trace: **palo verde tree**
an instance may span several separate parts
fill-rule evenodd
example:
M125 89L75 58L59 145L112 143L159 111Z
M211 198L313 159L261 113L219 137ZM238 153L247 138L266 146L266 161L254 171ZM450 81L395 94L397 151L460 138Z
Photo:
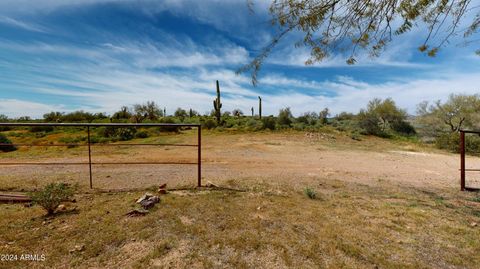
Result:
M112 116L112 119L120 120L121 119L130 119L132 117L132 113L131 113L129 108L126 106L122 106L119 111L115 112Z
M325 59L333 53L346 52L346 62L353 65L356 61L361 51L367 52L372 56L379 56L386 47L395 37L406 33L415 28L426 28L425 37L418 45L419 50L431 56L435 56L441 47L447 44L452 36L461 34L466 38L464 42L469 43L477 40L473 35L477 33L480 21L479 5L472 0L365 0L361 1L341 0L273 0L269 9L271 16L271 24L279 30L268 45L264 47L252 61L238 70L238 72L251 72L253 85L257 84L257 75L264 61L270 54L276 45L290 33L299 36L295 43L295 47L306 47L310 52L310 57L304 62L307 66ZM255 0L246 0L250 6L254 4ZM472 21L463 22L467 18L472 18ZM471 14L477 16L465 16Z
M146 119L154 121L163 116L163 114L161 110L157 104L153 101L148 101L147 103L143 104L135 104L133 108L133 109L135 113L136 121L141 122Z
M376 98L368 102L367 108L360 111L357 117L358 123L361 128L365 130L367 134L380 135L385 135L389 129L399 133L412 134L416 132L411 125L406 121L407 117L406 111L397 107L394 101L390 98L383 100Z
M480 95L451 94L446 101L442 103L440 99L430 106L428 102L423 102L418 105L417 110L418 117L417 118L418 123L422 125L422 129L427 135L434 136L446 131L453 133L458 131L463 128L471 128L476 129L479 127L480 117Z

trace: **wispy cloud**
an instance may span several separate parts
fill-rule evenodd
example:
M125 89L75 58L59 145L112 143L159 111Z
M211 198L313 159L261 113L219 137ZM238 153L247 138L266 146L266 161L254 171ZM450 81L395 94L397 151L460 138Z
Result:
M63 110L67 109L63 106L54 105L50 105L38 102L33 102L15 99L0 99L0 114L3 114L12 117L28 116L33 117L41 117L45 113L49 111L55 111Z
M274 53L260 75L259 88L252 87L248 74L235 75L234 70L251 59L252 55L271 37L272 31L264 27L267 3L257 7L260 16L252 19L246 10L244 0L175 1L97 0L68 1L52 0L37 1L17 0L0 1L0 14L10 14L6 11L29 13L25 16L0 15L0 23L35 32L50 30L46 38L37 38L38 34L24 35L14 38L0 34L0 112L13 116L31 115L37 117L52 110L72 111L76 109L112 113L121 106L153 100L171 112L178 107L193 108L203 113L210 111L215 93L215 80L220 80L223 108L229 110L240 108L246 112L257 105L257 96L262 95L265 114L277 114L279 109L289 106L296 115L306 111L318 111L328 106L334 114L343 111L356 112L374 97L393 97L400 106L414 113L416 104L424 100L444 99L452 92L476 93L475 85L480 85L479 73L462 65L441 64L434 66L418 61L410 38L392 45L380 58L374 59L362 56L355 68L365 70L381 67L379 74L357 75L346 66L344 57L340 55L312 67L303 67L309 51L282 45ZM164 20L162 12L172 13L184 24L180 30ZM202 33L184 31L191 23L202 25ZM92 6L107 3L123 3L118 10L110 6L100 6L98 10ZM61 8L76 4L85 8L69 9L64 14ZM98 15L112 11L111 17L98 19ZM37 25L30 21L41 21L49 17L48 23ZM75 17L77 10L83 10L82 16ZM385 70L402 70L389 73L387 78ZM422 76L416 75L421 70Z
M29 31L46 33L47 31L48 30L44 27L33 23L23 21L9 17L0 15L0 24L4 24Z

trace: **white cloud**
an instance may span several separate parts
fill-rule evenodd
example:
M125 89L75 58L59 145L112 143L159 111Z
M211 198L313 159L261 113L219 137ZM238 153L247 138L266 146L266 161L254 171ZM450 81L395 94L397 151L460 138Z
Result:
M344 111L357 113L360 108L365 107L368 101L376 97L381 98L392 97L400 107L408 109L408 113L414 113L417 104L424 100L444 100L452 93L463 93L470 94L479 93L475 85L480 85L480 76L475 73L466 74L448 73L437 76L433 79L411 79L405 82L394 81L378 84L373 84L346 77L338 77L323 81L309 81L284 77L272 74L265 77L260 83L260 88L251 88L248 76L237 76L230 70L222 68L214 70L202 69L186 73L166 73L141 70L102 70L87 68L76 69L72 67L67 77L53 80L49 78L24 86L33 93L65 98L69 98L73 103L78 104L76 108L96 112L112 113L121 106L153 100L172 113L177 107L192 108L204 113L212 109L211 103L215 96L215 78L220 80L224 111L239 108L248 114L251 107L257 107L257 96L262 95L265 114L276 114L280 108L291 107L295 115L308 111L319 111L327 106L334 114ZM51 110L69 111L73 108L60 105L55 106L32 102L1 99L0 104L0 111L5 111L10 116L19 116L26 115L39 116ZM261 86L275 86L276 90L268 93L260 92ZM71 89L77 86L86 90ZM52 87L52 84L65 85Z
M178 107L193 108L203 113L212 109L212 101L215 96L215 80L220 80L224 110L241 108L247 115L251 106L256 108L258 95L262 95L265 114L276 114L280 108L290 106L296 115L306 111L318 111L328 106L334 114L343 111L356 112L374 97L386 98L391 97L402 107L413 113L417 104L424 100L444 99L452 92L475 93L479 92L473 85L480 85L480 75L459 72L436 73L433 79L406 78L402 81L397 79L378 84L361 81L348 77L333 77L323 81L298 79L288 75L284 76L261 71L259 88L252 88L248 75L235 75L232 69L248 61L248 52L244 47L224 40L216 40L207 46L200 45L187 37L161 35L165 42L155 42L151 40L123 40L119 38L102 44L88 45L78 43L73 46L37 42L29 43L17 43L1 39L0 48L18 53L23 56L2 62L0 67L16 75L10 77L0 74L0 78L13 84L6 86L19 87L34 94L38 100L32 101L13 99L0 99L0 112L13 116L31 115L37 117L52 110L70 111L73 107L90 111L112 113L121 106L153 100L171 112ZM242 32L243 23L248 19L232 12L245 0L238 0L229 11L222 13L221 7L224 1L212 0L207 3L198 1L165 1L158 4L158 10L150 11L156 13L162 8L172 7L174 12L181 12L222 30L231 29L236 23ZM410 63L412 46L409 38L390 47L380 58L372 60L367 57L360 59L358 66L432 67L427 65ZM114 0L53 1L4 0L0 2L0 8L25 8L37 9L45 12L68 5L79 5L120 1ZM277 64L289 66L302 66L309 54L305 49L279 48L269 61ZM345 67L344 58L336 56L314 67ZM41 102L50 97L55 97L70 105L49 105ZM265 41L269 35L262 31L252 36L252 30L249 35L239 34L245 38L256 38ZM6 20L12 24L25 29L32 26L19 21ZM22 58L35 59L22 62ZM268 93L262 88L268 88Z
M0 99L0 110L1 114L7 115L9 117L13 117L28 116L36 118L40 118L44 113L51 111L65 110L66 108L62 106L53 105L49 105L37 102L33 102L15 99Z
M47 32L46 28L42 26L27 22L15 19L5 16L0 16L0 23L6 24L12 26L30 31L39 32L43 32L43 33Z

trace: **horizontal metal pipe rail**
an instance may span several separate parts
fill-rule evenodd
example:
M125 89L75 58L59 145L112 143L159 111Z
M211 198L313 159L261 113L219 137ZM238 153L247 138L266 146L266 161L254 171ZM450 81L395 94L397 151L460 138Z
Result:
M86 143L74 143L52 144L20 143L14 144L0 143L0 146L31 147L80 147L84 146L88 147L88 162L0 162L0 165L10 166L19 165L32 165L36 166L47 165L51 166L54 165L89 165L89 170L90 188L93 188L93 184L92 165L197 165L197 186L201 188L201 164L201 124L178 124L156 123L0 123L0 126L21 127L36 127L40 126L63 127L82 127L87 129L87 139ZM197 128L197 144L184 144L162 143L158 144L152 143L147 143L143 144L139 143L116 143L112 144L102 143L91 143L90 128L92 127L180 127ZM92 162L92 145L99 146L158 146L181 147L197 147L197 162L170 162L166 161L156 162Z

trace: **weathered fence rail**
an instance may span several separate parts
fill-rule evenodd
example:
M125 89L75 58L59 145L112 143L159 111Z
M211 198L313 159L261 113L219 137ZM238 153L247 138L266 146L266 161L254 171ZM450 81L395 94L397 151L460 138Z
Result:
M73 146L77 147L84 146L88 147L88 162L0 162L0 166L25 165L44 165L48 166L55 165L88 165L89 169L89 180L90 188L93 188L93 182L92 165L197 165L197 186L201 187L202 165L201 156L202 152L201 135L201 124L175 124L153 123L80 123L0 123L0 127L4 126L17 127L52 126L53 127L73 127L86 128L87 132L87 143L43 144L22 143L14 144L0 144L0 146L33 147L66 147ZM95 146L161 146L184 147L197 147L197 156L196 161L188 162L170 162L166 161L158 162L92 162L92 153L91 128L95 127L176 127L180 128L184 127L197 128L197 144L185 144L163 143L147 143L143 144L137 143L115 143L111 144L105 143L95 143Z

